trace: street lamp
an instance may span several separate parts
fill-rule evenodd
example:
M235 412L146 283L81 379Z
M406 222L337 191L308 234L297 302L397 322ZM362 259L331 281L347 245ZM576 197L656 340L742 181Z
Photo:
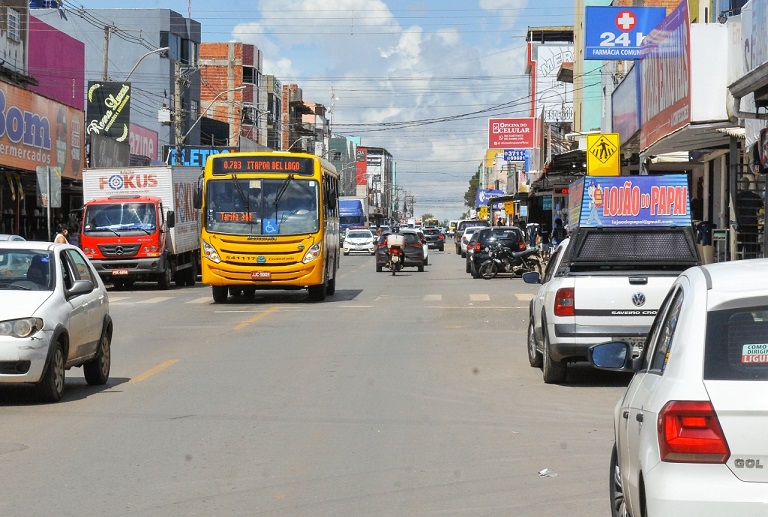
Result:
M181 156L181 150L183 143L197 124L220 97L227 93L245 89L247 85L242 85L237 87L219 92L191 125L187 132L176 141L176 161L178 162Z
M161 47L163 48L158 48L150 51L141 56L137 61L123 82L128 82L128 81L142 60L152 54L164 52L170 49L167 47Z

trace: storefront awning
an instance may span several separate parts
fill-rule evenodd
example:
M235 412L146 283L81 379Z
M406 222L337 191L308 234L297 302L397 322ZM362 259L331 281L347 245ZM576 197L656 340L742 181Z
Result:
M728 121L720 122L696 123L689 124L662 138L646 149L643 154L647 156L678 152L686 152L699 149L710 149L729 146L731 136L727 133L719 130L733 128L733 123Z

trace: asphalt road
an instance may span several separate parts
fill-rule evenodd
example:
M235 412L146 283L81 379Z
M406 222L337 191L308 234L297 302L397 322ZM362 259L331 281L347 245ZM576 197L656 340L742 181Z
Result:
M63 402L51 405L37 404L28 388L0 389L0 516L176 515L423 516L609 516L607 489L613 407L629 379L579 367L569 369L569 385L544 385L540 370L528 366L525 349L528 301L536 288L516 279L474 280L464 272L464 261L452 252L432 251L425 273L410 268L395 276L375 272L372 256L343 256L336 294L323 303L309 303L305 291L258 293L256 299L233 298L226 304L213 304L208 286L158 291L152 283L109 293L115 326L112 375L107 387L87 387L79 370L69 370ZM539 476L547 468L554 476Z

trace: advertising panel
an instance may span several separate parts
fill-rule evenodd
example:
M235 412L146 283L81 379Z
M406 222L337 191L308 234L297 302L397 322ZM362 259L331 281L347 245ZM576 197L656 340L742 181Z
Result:
M83 136L82 112L70 107L45 98L33 92L12 86L4 83L0 83L0 165L23 170L34 171L40 166L58 167L58 173L63 177L73 179L80 177L83 166Z
M661 7L586 6L584 60L613 60L640 59L642 40L666 17L666 7Z
M492 198L496 197L500 197L505 195L503 191L494 189L477 189L476 194L476 208L487 206L488 201Z
M86 133L107 136L121 142L127 142L129 137L130 109L131 88L129 83L113 82L102 82L88 81L86 120Z
M131 123L129 126L129 137L130 153L134 155L143 156L147 157L151 160L158 160L158 146L159 142L158 137L158 133L137 124Z
M557 79L558 73L563 63L573 63L574 55L572 46L542 44L537 47L536 63L535 96L535 115L543 114L544 121L550 123L573 122L573 84L562 82Z
M612 116L613 132L618 133L620 142L626 142L640 129L640 115L639 102L641 95L639 91L639 84L637 80L637 74L638 66L633 66L625 78L613 93L611 97L612 107Z
M356 152L356 180L355 184L359 186L362 185L367 185L367 149L363 148L358 148Z
M85 57L85 47L84 43L29 15L29 34L28 65L29 75L38 79L39 85L30 85L30 90L72 107L80 111L84 111Z
M534 147L535 138L535 127L533 118L506 118L502 119L488 119L489 149L528 149Z
M569 186L569 222L578 221L578 225L584 227L691 226L691 221L688 179L686 174L670 174L654 176L587 177L578 180Z
M657 26L644 41L639 76L641 83L641 149L645 149L663 137L690 123L690 26L687 2L681 2L675 10Z

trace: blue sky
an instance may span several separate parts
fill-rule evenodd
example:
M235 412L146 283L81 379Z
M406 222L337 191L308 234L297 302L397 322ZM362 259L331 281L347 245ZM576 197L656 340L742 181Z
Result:
M397 162L398 184L414 196L417 216L429 212L441 219L457 219L465 209L462 199L487 147L487 118L528 116L528 82L525 73L525 35L528 27L573 25L575 0L162 0L64 0L67 6L94 8L166 8L188 15L202 24L203 41L239 41L257 45L263 52L265 73L276 75L284 83L297 83L303 90L305 99L333 107L333 133L361 137L363 145L387 148Z

